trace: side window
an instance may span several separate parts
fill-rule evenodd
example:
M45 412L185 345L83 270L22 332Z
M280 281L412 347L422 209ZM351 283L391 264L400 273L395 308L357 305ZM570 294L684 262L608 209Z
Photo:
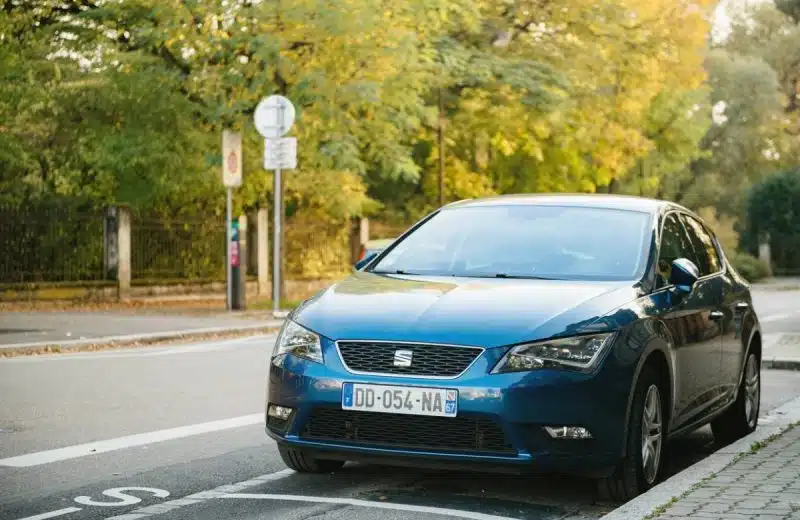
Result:
M684 228L679 221L676 214L672 213L665 218L662 229L658 266L659 286L662 287L668 285L671 270L672 262L679 258L687 258L695 262L695 255Z
M721 270L721 262L712 237L700 222L693 218L685 215L682 215L689 237L695 251L701 276L709 275L717 272Z

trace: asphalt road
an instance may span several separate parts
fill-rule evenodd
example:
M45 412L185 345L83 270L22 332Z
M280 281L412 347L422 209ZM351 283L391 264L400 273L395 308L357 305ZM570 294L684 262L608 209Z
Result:
M301 475L285 470L275 447L262 431L267 357L272 345L272 337L253 338L118 351L0 359L0 519L20 520L117 518L127 520L155 517L165 520L194 519L308 519L323 520L476 518L571 519L598 518L615 505L596 503L593 482L570 478L514 477L349 465L335 475ZM795 331L800 293L781 292L755 300L762 317L778 316L764 323L768 333ZM772 370L763 372L762 413L800 395L800 373ZM669 466L673 473L714 451L710 432L705 428L676 446Z

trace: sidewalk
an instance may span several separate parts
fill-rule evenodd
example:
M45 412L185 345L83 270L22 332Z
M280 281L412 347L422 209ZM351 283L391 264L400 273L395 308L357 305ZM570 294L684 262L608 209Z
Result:
M607 514L601 520L669 520L686 519L709 520L800 520L800 397L796 397L761 417L755 432L717 451Z
M777 520L800 519L800 427L795 427L780 435L777 439L761 444L755 443L749 453L718 473L666 508L663 513L654 515L655 519L672 520L688 518L710 520Z
M120 311L88 312L66 312L62 311L38 312L0 312L0 352L34 350L45 348L69 349L90 345L150 342L174 339L197 339L212 335L253 334L280 327L282 321L271 318L271 313L261 312L234 313L216 312L203 316L174 314L165 309L160 312L124 312Z

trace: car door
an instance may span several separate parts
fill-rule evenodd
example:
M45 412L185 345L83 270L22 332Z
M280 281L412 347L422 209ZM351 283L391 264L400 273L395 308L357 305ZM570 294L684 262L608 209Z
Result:
M725 380L722 353L726 325L725 288L722 266L711 238L699 220L685 213L681 213L681 219L693 248L700 275L700 280L697 285L698 290L702 292L709 336L718 338L719 351L714 363L709 363L709 369L715 372L709 374L709 381L711 385L709 398L713 405L721 399Z
M720 393L724 400L733 396L738 385L743 357L742 347L743 343L739 335L740 325L738 321L742 312L741 305L748 305L745 292L740 291L724 271L724 263L718 249L718 245L713 235L707 227L698 220L688 215L684 215L685 222L690 235L690 240L696 237L693 243L696 249L701 249L715 280L715 288L719 286L719 305L717 314L719 321L721 340L720 371Z
M701 276L691 293L681 296L676 293L662 319L672 334L674 343L673 347L675 372L675 400L673 413L675 429L692 422L703 414L712 403L720 383L721 343L718 323L713 321L711 313L718 309L713 281L702 277L702 271ZM669 290L669 276L672 262L678 258L686 258L697 264L698 260L686 230L677 212L666 214L662 226L658 268L662 286Z

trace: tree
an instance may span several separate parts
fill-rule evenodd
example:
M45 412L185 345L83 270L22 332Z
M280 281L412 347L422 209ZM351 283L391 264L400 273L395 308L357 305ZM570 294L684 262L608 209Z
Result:
M686 164L697 163L691 172L704 170L711 148L697 146L709 124L710 107L703 68L711 0L521 0L434 0L423 2L339 0L322 4L316 1L242 0L42 0L3 2L0 37L11 36L17 48L1 55L8 84L0 86L5 117L17 129L26 121L47 121L36 140L1 136L0 157L13 158L14 167L3 170L12 182L48 167L48 191L86 195L99 202L124 201L166 213L220 214L222 201L218 177L220 131L230 127L244 132L245 185L236 194L236 211L271 203L271 176L261 168L261 140L250 123L253 109L264 94L279 92L291 98L299 109L294 131L300 143L299 169L286 175L284 200L290 222L319 223L321 240L340 240L337 233L351 216L375 211L405 219L418 217L438 204L438 164L443 164L447 200L499 193L541 191L606 191L668 196L685 194L693 181ZM35 94L20 104L27 60L41 71Z
M710 153L693 162L691 172L680 184L675 194L677 199L688 206L697 208L711 204L723 213L736 216L743 206L743 197L748 185L758 181L779 165L781 132L780 125L782 110L778 80L772 68L758 57L740 56L716 48L709 54L706 64L711 89L712 117L713 124L701 141L699 146Z
M728 50L744 55L758 56L771 66L777 75L782 93L785 97L785 112L789 121L786 125L786 129L790 136L797 137L800 133L800 24L800 20L796 15L800 2L778 2L779 10L769 3L761 4L733 18L731 34L725 46Z

